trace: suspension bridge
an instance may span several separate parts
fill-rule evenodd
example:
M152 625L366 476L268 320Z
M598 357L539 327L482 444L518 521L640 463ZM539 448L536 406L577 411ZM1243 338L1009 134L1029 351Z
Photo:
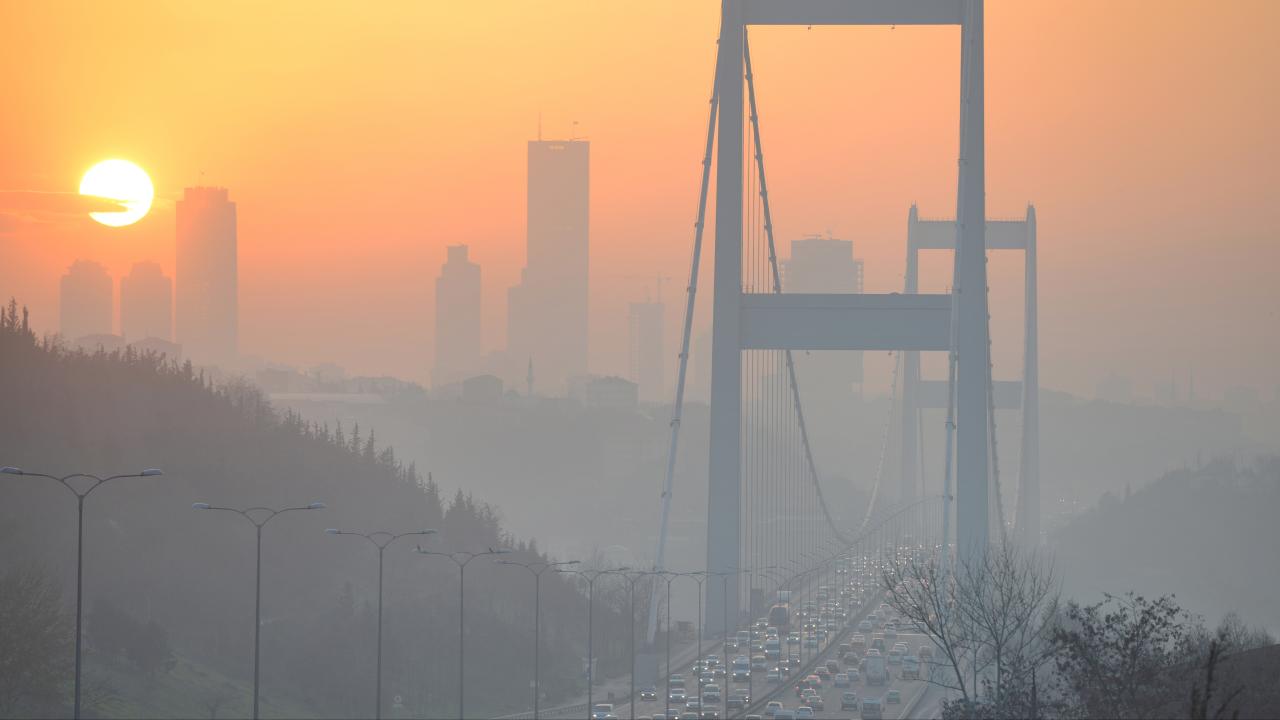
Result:
M927 514L932 527L912 529L917 541L925 535L937 538L943 555L963 562L983 551L995 532L1034 544L1039 536L1037 308L1036 303L1036 216L1032 206L1021 219L986 220L983 0L724 0L709 110L661 511L655 570L664 571L689 360L708 201L714 188L711 391L706 573L736 576L736 583L708 583L703 609L709 628L732 627L767 601L768 576L748 568L811 568L818 559L854 551L874 533L903 532L890 519ZM908 212L905 277L902 293L784 293L770 204L763 125L758 109L749 35L752 27L787 25L957 25L961 32L961 109L955 219L923 219L914 205ZM858 484L870 489L865 509L833 508L814 457L800 389L805 385L792 353L802 351L886 351L895 354L889 417L884 425L875 475ZM1025 319L1022 378L993 380L986 250L1022 250L1025 257ZM1014 514L1006 519L995 430L998 409L1018 411L1022 430ZM921 293L919 286L919 256L923 250L953 250L953 277L948 293ZM927 477L923 437L928 410L944 410L941 482ZM947 353L947 379L922 378L922 352ZM885 476L891 434L899 450L897 488ZM648 642L655 642L659 601L649 603Z

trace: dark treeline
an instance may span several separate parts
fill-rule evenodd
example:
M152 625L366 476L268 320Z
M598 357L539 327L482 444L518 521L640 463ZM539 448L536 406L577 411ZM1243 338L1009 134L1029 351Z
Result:
M105 475L159 467L164 477L118 479L96 490L85 501L86 704L90 715L211 716L247 715L252 661L254 528L239 515L191 509L193 501L232 506L294 506L322 500L327 509L284 514L263 529L262 674L264 715L363 716L373 712L377 554L360 538L325 535L327 526L364 531L437 529L424 548L447 551L511 547L510 560L547 560L535 544L505 533L495 509L461 492L448 500L413 464L405 465L366 428L317 425L272 408L252 385L235 381L214 384L191 366L127 350L113 354L72 352L27 330L24 314L11 302L0 320L0 464L56 475L85 471ZM75 499L49 479L0 475L0 634L0 715L66 715L70 699L75 558ZM387 711L398 694L404 715L442 717L457 706L458 570L448 559L414 554L415 538L405 538L386 551L384 694ZM482 558L469 564L466 587L468 716L524 710L531 704L533 580L529 573ZM583 693L586 599L572 579L549 573L543 577L543 691L549 704ZM597 652L609 666L620 666L626 647L625 605L617 593L601 593L597 587ZM181 675L191 690L165 695L166 679Z

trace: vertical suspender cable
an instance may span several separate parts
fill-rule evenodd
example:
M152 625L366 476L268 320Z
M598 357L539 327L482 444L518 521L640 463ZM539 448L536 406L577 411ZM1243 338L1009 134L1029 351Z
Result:
M753 139L759 175L759 191L762 205L763 225L767 246L774 293L781 293L781 286L764 165L748 35L744 29L743 44L749 101L750 120L753 132ZM822 493L820 481L813 458L801 405L791 350L784 350L788 379L804 456L817 498L827 525L836 536L843 538L830 513Z

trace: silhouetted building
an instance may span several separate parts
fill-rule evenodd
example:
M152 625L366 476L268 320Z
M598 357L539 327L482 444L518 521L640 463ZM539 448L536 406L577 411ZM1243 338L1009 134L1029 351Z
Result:
M481 318L481 267L468 260L468 245L452 245L447 248L447 260L436 283L436 320L434 384L450 383L470 376L480 370L482 337Z
M608 376L578 375L570 379L568 383L569 397L583 403L586 407L633 410L638 406L638 385L621 377Z
M80 336L73 341L73 347L89 353L103 352L112 353L125 348L125 342L121 336L109 333L102 334L93 334Z
M783 263L783 292L804 293L863 293L863 262L855 259L852 241L812 236L792 241L790 258ZM796 354L797 375L806 379L802 389L815 395L815 404L834 393L849 394L855 385L861 387L863 372L863 355L857 351L827 351ZM807 396L802 402L807 407L809 403Z
M496 376L486 374L467 378L462 383L461 399L465 402L474 404L495 405L501 403L503 394L503 382Z
M140 262L134 264L129 274L121 278L121 335L131 342L149 338L155 338L167 341L172 341L172 284L170 278L164 275L159 265L153 262Z
M177 202L176 335L189 357L197 363L230 364L236 361L238 349L238 294L236 205L228 199L226 188L195 187L185 189L183 198Z
M66 341L73 342L84 336L111 334L113 321L113 292L112 281L105 268L97 262L77 260L69 268L67 273L60 280L60 331Z
M630 378L638 385L640 398L649 402L659 402L666 398L664 367L666 358L663 347L664 321L664 305L660 302L630 303L628 329Z
M520 284L511 288L508 298L508 356L522 365L511 372L523 372L525 360L532 359L537 368L539 386L545 394L562 394L569 378L586 372L588 352L588 290L589 143L585 141L538 141L528 142L527 217L527 259Z
M182 360L181 346L165 339L154 337L146 337L141 339L129 341L127 344L142 353L153 353L157 355L161 355L170 360Z

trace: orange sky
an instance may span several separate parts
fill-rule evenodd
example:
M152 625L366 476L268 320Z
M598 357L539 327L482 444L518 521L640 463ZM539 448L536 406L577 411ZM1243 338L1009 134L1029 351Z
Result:
M719 3L700 0L538 2L270 3L5 3L0 9L0 67L4 67L6 102L0 116L0 190L74 191L84 170L102 157L127 157L149 170L157 186L157 206L146 220L125 230L100 227L78 214L14 219L20 212L0 206L0 291L30 304L39 329L57 329L57 278L76 257L103 261L117 278L136 260L156 260L173 272L173 201L187 184L225 184L239 205L242 351L304 366L332 360L356 372L429 378L435 276L447 244L467 242L485 271L486 345L504 344L505 294L524 262L524 142L534 136L540 111L547 137L578 132L592 140L593 370L625 372L625 302L641 298L658 274L674 276L665 298L675 300L686 275ZM991 0L987 3L988 206L991 216L1013 216L1035 201L1040 220L1043 384L1087 394L1110 367L1134 377L1139 388L1195 368L1197 387L1211 393L1249 383L1270 393L1280 382L1280 295L1274 269L1280 259L1280 51L1278 2L1066 2ZM785 256L788 240L819 230L852 240L867 263L868 290L890 291L900 284L907 206L915 200L930 217L953 214L958 110L958 30L943 28L755 29L752 40L775 220ZM1016 374L1021 271L1017 258L997 258L992 264L998 375ZM947 277L941 260L930 263L934 288ZM677 302L669 302L669 328L678 324Z

